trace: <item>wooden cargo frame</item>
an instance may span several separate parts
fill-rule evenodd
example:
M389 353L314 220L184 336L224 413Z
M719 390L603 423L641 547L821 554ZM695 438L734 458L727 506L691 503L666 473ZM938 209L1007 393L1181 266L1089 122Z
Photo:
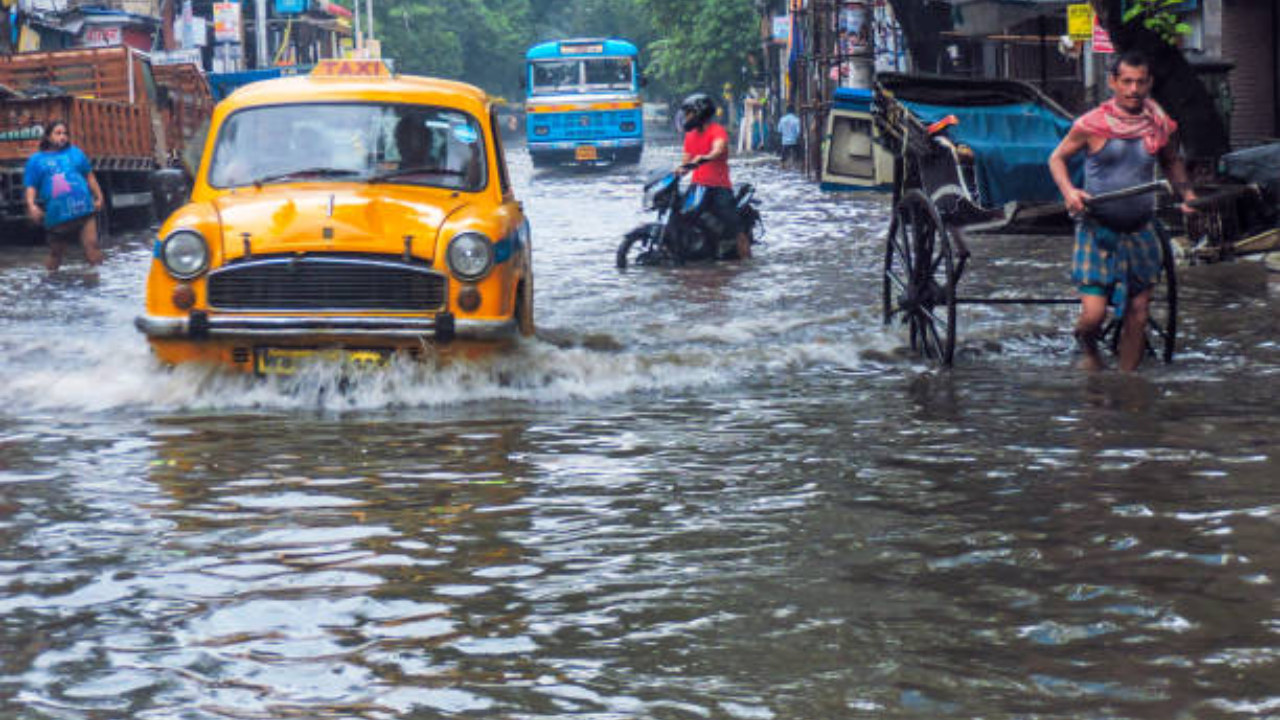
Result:
M113 212L150 204L149 175L157 169L179 163L188 144L199 141L214 105L210 88L199 68L191 64L152 66L146 54L125 46L16 54L0 58L0 160L0 222L21 222L25 213L22 176L26 161L38 150L43 125L57 118L69 122L73 142L88 155Z

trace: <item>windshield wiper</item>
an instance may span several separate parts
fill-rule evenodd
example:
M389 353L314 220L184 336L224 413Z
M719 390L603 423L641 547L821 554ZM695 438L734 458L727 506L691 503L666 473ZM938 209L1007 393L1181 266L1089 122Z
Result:
M371 175L366 182L375 183L385 181L408 175L429 174L445 175L462 177L466 174L464 171L446 168L426 166L415 166L391 170Z
M264 176L253 180L253 184L259 186L270 183L308 176L329 177L345 177L360 174L359 171L326 167L315 167L288 171Z

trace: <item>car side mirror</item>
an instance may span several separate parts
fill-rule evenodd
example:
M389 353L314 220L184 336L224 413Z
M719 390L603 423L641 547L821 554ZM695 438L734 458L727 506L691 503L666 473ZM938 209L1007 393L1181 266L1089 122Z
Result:
M645 74L640 74L638 78L638 84L641 88L647 86L648 82L648 78Z

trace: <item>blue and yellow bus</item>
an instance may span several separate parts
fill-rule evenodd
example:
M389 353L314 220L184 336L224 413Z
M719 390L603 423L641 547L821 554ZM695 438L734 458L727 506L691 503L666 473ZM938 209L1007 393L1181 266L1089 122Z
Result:
M638 162L643 149L644 137L640 88L643 83L636 46L626 41L617 39L590 38L544 42L527 51L524 85L527 90L526 121L528 148L535 166L564 165L597 165Z

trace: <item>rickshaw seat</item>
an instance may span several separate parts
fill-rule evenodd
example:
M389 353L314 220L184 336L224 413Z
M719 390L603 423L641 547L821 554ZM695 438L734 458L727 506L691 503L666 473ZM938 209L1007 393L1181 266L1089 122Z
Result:
M903 105L926 126L953 114L960 121L945 130L946 134L953 142L965 144L974 151L979 194L983 207L999 207L1011 201L1028 202L1056 202L1062 198L1048 170L1048 157L1071 128L1071 120L1060 116L1046 107L1032 103L1021 103L965 107L902 101ZM1078 156L1073 164L1073 175L1080 175Z

